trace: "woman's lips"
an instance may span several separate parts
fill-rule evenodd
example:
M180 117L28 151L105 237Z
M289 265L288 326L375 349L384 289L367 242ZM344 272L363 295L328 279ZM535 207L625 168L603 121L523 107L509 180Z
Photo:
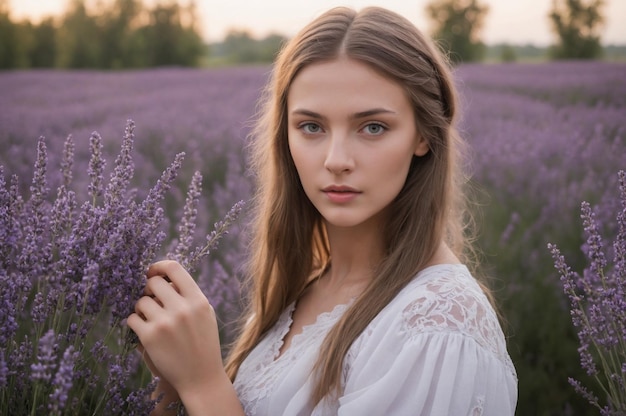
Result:
M355 189L347 186L334 186L336 185L324 188L323 191L331 202L341 204L349 202L355 199L361 193Z

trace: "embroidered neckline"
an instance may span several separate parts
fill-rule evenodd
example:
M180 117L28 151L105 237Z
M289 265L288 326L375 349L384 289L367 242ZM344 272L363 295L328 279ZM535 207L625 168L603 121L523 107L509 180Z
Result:
M300 348L302 338L306 339L307 337L318 338L314 334L327 331L345 312L355 299L353 298L350 302L336 305L329 311L323 312L318 315L313 323L303 326L301 332L292 337L291 343L287 349L280 354L280 350L284 344L285 338L291 329L293 322L293 314L296 308L296 301L292 302L285 310L279 321L279 330L276 331L276 337L273 341L271 350L272 354L271 361L278 361L291 354L292 349L294 351Z

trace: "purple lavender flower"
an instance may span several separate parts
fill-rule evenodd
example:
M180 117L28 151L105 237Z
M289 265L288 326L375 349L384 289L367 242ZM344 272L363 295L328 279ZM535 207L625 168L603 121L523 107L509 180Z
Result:
M183 263L186 268L191 271L194 271L201 259L209 254L217 245L220 239L228 232L228 228L233 224L243 209L245 202L243 201L238 201L221 220L214 224L214 229L206 237L206 244L199 246L192 252L187 261Z
M77 285L78 289L76 304L83 310L86 315L96 315L100 311L104 304L106 299L106 292L99 287L100 268L99 264L92 260L88 260L83 272L81 282Z
M0 287L2 288L0 292L0 350L6 350L8 347L9 341L12 340L18 328L17 315L18 311L16 307L18 303L19 296L18 291L19 289L16 283L10 275L5 272L0 274Z
M71 135L69 135L66 140L64 144L63 157L61 164L61 171L63 178L63 186L69 187L72 181L73 177L73 169L75 153L75 145L73 139Z
M124 408L124 399L123 390L128 377L123 366L118 360L110 364L106 388L106 401L104 405L105 413L114 415L117 414L121 414Z
M603 250L604 246L595 214L587 202L581 203L581 217L585 233L587 238L582 248L589 262L582 275L573 272L556 246L549 243L548 248L552 254L556 268L560 275L564 290L570 301L572 321L577 330L580 342L579 353L582 367L599 381L605 395L606 406L600 405L597 397L577 380L569 379L572 385L579 394L600 410L602 415L620 415L626 413L626 398L624 394L626 383L626 311L626 299L625 294L626 280L623 275L623 244L626 239L626 188L625 171L619 171L619 190L621 209L617 216L618 232L613 246L614 252L614 265L610 268Z
M47 166L47 149L44 138L42 137L38 140L37 153L37 158L35 163L33 180L30 188L31 192L31 201L30 201L34 208L38 208L44 201L47 195L47 182L46 178Z
M56 341L56 336L53 330L49 329L39 340L38 345L37 362L31 365L31 379L35 381L41 380L47 383L51 380L53 372L55 371L57 365L56 361L58 345Z
M155 378L146 386L130 393L126 399L126 405L127 409L125 414L129 416L140 416L149 415L154 409L159 399L158 397L154 399L148 399L154 391L159 379Z
M31 369L30 364L36 357L35 353L33 349L33 344L27 335L21 342L14 341L8 350L9 354L7 361L9 368L8 374L14 384L13 383L14 392L25 392L27 393L31 391L30 378Z
M125 194L130 182L134 175L134 165L132 157L132 153L134 141L134 130L135 126L133 120L128 120L127 122L120 152L115 161L115 167L111 175L110 181L106 189L104 203L106 208L115 211L117 206L122 205Z
M34 297L33 302L31 306L31 312L30 314L34 323L39 324L43 323L47 319L51 312L49 302L47 302L46 297L43 292L37 292Z
M8 372L8 367L5 356L5 352L4 350L0 350L0 388L4 390L7 386Z
M10 254L15 243L14 241L10 241L15 237L12 234L12 224L13 220L10 208L10 195L7 186L4 174L4 168L0 166L0 240L7 243L0 246L0 267L5 268Z
M39 139L37 151L37 158L31 187L30 188L31 196L27 204L27 208L30 214L25 220L25 244L21 253L18 258L18 266L21 271L31 277L42 273L46 266L51 260L51 256L49 244L45 243L45 235L48 225L48 208L46 205L46 199L48 191L46 178L47 164L47 153L44 138Z
M626 283L626 172L620 170L619 175L619 187L620 191L619 198L621 206L617 216L618 231L613 245L614 259L613 258L614 269L613 273L617 282ZM624 288L624 284L620 284L618 288L623 294Z
M89 164L88 174L90 179L90 183L88 189L89 195L91 198L93 204L95 204L96 199L102 195L103 191L103 173L106 163L102 155L102 140L100 136L97 132L93 132L90 139L90 146L91 156Z
M62 358L52 384L53 391L49 396L49 401L48 408L51 412L52 415L61 415L65 407L68 400L68 395L73 383L74 367L78 354L74 349L72 345L69 345L65 351Z
M584 201L581 205L581 218L583 221L584 230L588 236L586 243L583 247L583 250L590 260L590 265L587 270L589 271L588 281L592 281L595 279L599 279L603 273L606 266L606 261L603 249L603 244L602 237L600 236L595 213L592 211L591 206L588 202Z
M72 216L76 209L77 202L75 192L69 189L73 176L72 168L74 163L74 153L75 145L70 134L65 142L60 172L64 182L57 188L57 195L52 207L50 226L50 231L53 237L52 241L54 245L53 250L61 250L66 243L67 238L66 231L72 227ZM54 275L50 277L55 280L58 276ZM63 273L59 270L56 271Z
M199 171L196 171L193 176L187 193L187 197L183 209L183 214L179 223L177 244L174 253L168 254L168 257L181 261L188 256L193 243L198 209L199 198L201 194L202 186L202 176Z
M65 231L72 228L72 216L76 209L76 205L77 205L75 192L67 189L65 185L63 185L57 189L57 196L52 208L52 216L50 224L50 232L55 237L53 241L56 249L61 249L66 243L67 236Z

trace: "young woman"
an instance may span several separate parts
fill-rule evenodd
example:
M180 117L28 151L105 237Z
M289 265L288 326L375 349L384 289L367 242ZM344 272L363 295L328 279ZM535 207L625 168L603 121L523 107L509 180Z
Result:
M253 166L257 180L249 270L250 298L241 333L224 366L221 360L217 324L210 305L187 272L175 262L158 262L149 269L145 296L139 300L127 324L138 334L146 362L160 379L158 391L164 395L159 409L179 398L190 415L514 415L517 396L517 379L489 293L468 271L464 203L460 162L462 140L455 129L456 97L449 69L435 47L408 20L382 8L368 8L358 12L338 7L315 19L287 44L278 58L253 143Z

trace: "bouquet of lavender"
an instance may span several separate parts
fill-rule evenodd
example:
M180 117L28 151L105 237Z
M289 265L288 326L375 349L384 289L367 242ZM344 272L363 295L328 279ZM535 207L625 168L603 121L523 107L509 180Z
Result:
M596 395L579 381L573 379L569 380L579 394L600 410L601 415L606 416L626 415L626 172L619 171L619 183L621 208L617 216L617 234L612 246L613 264L608 265L597 221L589 203L583 202L581 206L581 217L587 238L583 250L589 260L589 265L581 275L571 270L557 247L552 244L547 245L551 252L565 291L569 298L573 324L577 329L580 342L579 352L582 366L590 376L594 377L602 391L606 404L602 404Z
M39 139L30 195L22 196L18 178L14 175L7 181L4 170L0 165L0 415L91 415L148 414L154 404L150 397L153 386L139 356L133 352L133 337L124 322L143 290L145 269L160 255L167 238L167 218L161 205L180 169L184 155L180 153L142 200L130 185L134 170L133 158L134 123L129 121L108 184L103 180L105 165L102 140L96 132L90 138L87 199L81 203L76 191L72 190L74 146L71 136L66 140L61 168L62 182L55 195L50 195L47 177L48 158L44 138ZM195 221L202 177L196 172L191 182L175 240L168 256L182 262L191 269L216 246L217 242L240 212L243 203L236 204L203 243L194 248Z

